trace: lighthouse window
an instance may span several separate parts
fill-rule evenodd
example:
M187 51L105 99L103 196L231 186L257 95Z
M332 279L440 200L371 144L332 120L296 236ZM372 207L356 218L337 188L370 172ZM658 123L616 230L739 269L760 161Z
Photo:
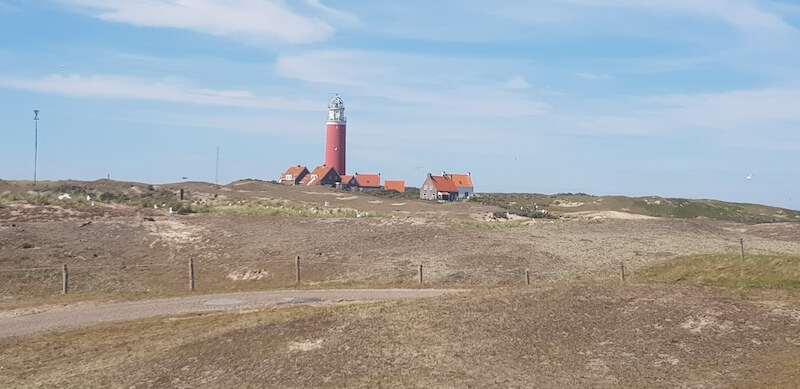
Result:
M335 146L334 151L338 151L338 147L336 147Z

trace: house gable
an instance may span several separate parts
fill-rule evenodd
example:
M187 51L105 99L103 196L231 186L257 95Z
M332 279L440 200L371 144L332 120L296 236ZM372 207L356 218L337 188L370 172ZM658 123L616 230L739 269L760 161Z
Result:
M288 185L295 185L301 182L305 176L309 174L309 172L305 166L298 165L289 168L280 178L280 183Z
M334 186L340 181L340 177L336 171L331 167L324 165L315 168L310 174L306 175L300 183L302 185L308 186L319 185L327 185Z

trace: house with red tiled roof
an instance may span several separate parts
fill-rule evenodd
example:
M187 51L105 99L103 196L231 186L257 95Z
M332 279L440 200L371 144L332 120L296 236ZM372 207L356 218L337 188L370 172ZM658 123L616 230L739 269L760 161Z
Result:
M340 180L341 179L339 188L345 190L354 188L356 185L355 179L353 175L344 175L340 176Z
M405 191L405 185L404 181L400 181L386 180L384 183L384 190L388 191L391 190L397 191L399 193L404 193Z
M458 189L458 199L469 199L474 193L474 189L471 177L471 173L465 174L443 174L443 176L451 180L455 185Z
M289 168L285 173L281 175L280 180L279 180L281 184L290 185L298 185L301 181L309 172L305 166L298 165Z
M334 168L330 166L323 165L315 168L312 172L308 174L300 181L299 185L310 186L315 185L319 185L336 187L341 180L339 175Z
M450 179L445 176L433 176L430 172L420 190L420 199L429 200L433 200L454 201L458 199L458 189L454 183Z
M356 186L360 191L369 190L381 190L381 178L380 174L362 174L356 173L354 177L355 182Z

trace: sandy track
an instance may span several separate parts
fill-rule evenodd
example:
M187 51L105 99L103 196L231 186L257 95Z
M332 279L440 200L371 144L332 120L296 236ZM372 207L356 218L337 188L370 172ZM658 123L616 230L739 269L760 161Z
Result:
M357 289L353 290L295 290L214 294L119 303L81 303L57 307L0 312L0 338L32 335L44 332L65 330L90 326L107 322L133 320L159 316L170 316L191 313L217 311L233 311L274 308L298 305L320 305L423 298L458 292L457 290L409 289Z

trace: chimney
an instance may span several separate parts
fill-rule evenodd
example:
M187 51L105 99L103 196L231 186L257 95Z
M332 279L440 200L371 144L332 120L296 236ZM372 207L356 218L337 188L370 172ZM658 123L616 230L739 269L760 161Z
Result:
M471 176L471 172L468 172L468 176L472 177Z
M445 176L446 174L446 172L444 171L442 171L442 176Z

